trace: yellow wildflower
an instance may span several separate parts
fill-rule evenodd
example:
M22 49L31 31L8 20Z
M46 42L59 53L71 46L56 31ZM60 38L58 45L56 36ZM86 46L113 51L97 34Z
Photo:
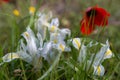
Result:
M35 7L31 6L30 5L29 10L30 14L34 14L35 10L36 10Z
M14 11L13 9L13 13L15 16L19 16L20 14L18 10L16 8Z

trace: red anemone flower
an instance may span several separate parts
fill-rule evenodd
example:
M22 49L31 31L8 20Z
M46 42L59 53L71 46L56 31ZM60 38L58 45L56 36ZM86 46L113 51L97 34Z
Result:
M103 27L107 25L108 23L108 18L110 15L105 9L97 6L93 7L89 7L85 12L83 19L81 21L81 30L82 34L88 35L92 33L96 26L102 26Z
M11 0L0 0L0 5L3 3L7 3Z
M11 0L1 0L4 2L9 2Z

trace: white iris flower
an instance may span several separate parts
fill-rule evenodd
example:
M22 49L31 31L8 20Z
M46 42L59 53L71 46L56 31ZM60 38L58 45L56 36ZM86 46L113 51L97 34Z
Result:
M53 18L55 19L52 19L50 26L48 26L49 31L52 32L57 32L59 24L59 22L58 18Z
M69 38L71 36L71 32L70 29L64 28L65 29L60 29L60 33L63 38L65 39L67 35Z
M110 49L109 48L109 43L110 42L106 41L106 45L103 45L103 47L101 47L100 51L96 54L94 60L93 64L94 70L94 74L97 75L103 76L105 71L103 66L101 64L105 59L110 58L113 56L113 55ZM92 59L93 61L93 57L92 55ZM96 71L95 72L95 70L96 70Z
M57 33L51 33L50 37L50 41L53 42L53 47L61 51L70 51L71 49L67 46L66 45L65 40L64 42L65 37L61 37L63 36L61 34L56 32Z
M74 47L78 50L79 50L81 46L81 42L80 38L73 38L72 43Z
M94 64L99 65L102 61L103 63L104 59L111 58L113 55L110 49L109 48L109 43L110 42L106 41L106 45L105 45L102 47L101 48L99 52L95 55Z
M9 62L15 59L19 58L19 55L15 53L10 53L6 54L6 55L2 57L3 62Z
M4 56L3 57L3 63L8 62L9 62L15 59L20 58L25 61L34 66L35 67L39 67L40 69L41 64L38 63L42 63L40 61L40 54L38 50L38 46L40 45L37 44L38 40L35 36L33 32L30 28L29 26L27 29L27 31L25 31L22 35L25 39L26 43L25 45L22 39L20 41L20 47L19 51L18 51L14 53L9 53Z
M40 13L38 13L38 19L36 19L35 23L35 27L41 35L43 39L43 41L46 37L46 31L48 26L50 26L49 20L52 18L52 13L50 11L48 14Z
M94 70L93 74L96 75L103 76L105 72L104 67L100 64L99 66L95 66L94 64L93 68L94 66Z
M36 39L34 34L32 30L31 30L28 26L27 31L22 34L25 39L26 39L27 45L26 47L31 56L32 56L37 53L37 47L36 40L38 39Z
M86 46L82 44L81 48L79 53L78 60L80 63L84 63L86 61L87 51L87 47Z
M108 48L105 53L104 58L104 59L111 58L113 55L112 51Z

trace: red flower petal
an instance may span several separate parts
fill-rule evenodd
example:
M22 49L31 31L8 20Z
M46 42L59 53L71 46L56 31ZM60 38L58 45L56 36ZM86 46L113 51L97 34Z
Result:
M83 34L88 35L92 33L96 26L96 25L99 26L106 26L108 23L108 19L110 15L105 9L97 6L93 7L89 7L86 11L84 17L81 22L81 29L80 29L82 33Z
M89 7L86 11L86 15L85 15L87 20L90 22L92 22L96 25L100 26L104 26L108 24L108 18L110 15L106 10L97 6L93 7Z
M94 18L94 24L98 25L99 26L104 26L108 24L108 17L111 15L104 9L99 7L95 7L92 9L95 9L96 13L95 18L94 16L95 20Z
M92 33L95 28L95 26L91 24L88 23L88 20L87 22L84 18L81 22L81 29L80 29L82 33L83 34L88 35Z
M3 2L9 2L9 0L3 0Z

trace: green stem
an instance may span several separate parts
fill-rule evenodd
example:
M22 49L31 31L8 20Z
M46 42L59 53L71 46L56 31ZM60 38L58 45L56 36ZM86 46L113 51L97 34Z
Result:
M34 21L34 16L32 14L30 17L30 21L28 25L30 27L31 27Z
M44 75L43 75L39 78L37 79L39 80L43 80L53 69L57 64L59 62L60 58L60 57L62 54L63 53L59 53L57 57L56 58L56 59L53 63L51 67L46 71Z
M120 64L120 61L116 66L112 72L113 73L109 76L108 80L111 80L115 72L118 68Z
M24 68L22 60L20 60L20 64L23 72L24 80L27 80L27 77L26 77Z

